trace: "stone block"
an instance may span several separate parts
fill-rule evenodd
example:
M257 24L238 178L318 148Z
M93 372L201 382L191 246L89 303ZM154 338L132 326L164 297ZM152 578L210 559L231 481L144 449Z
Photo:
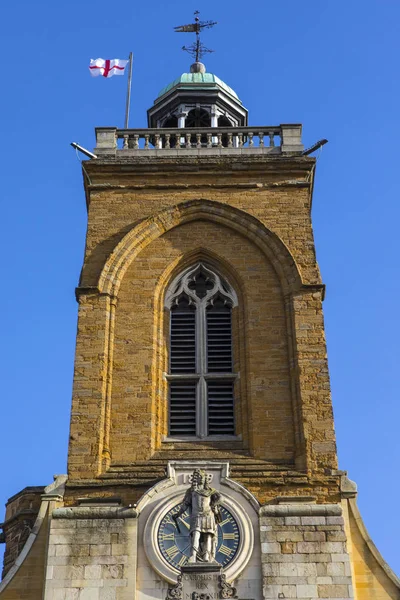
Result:
M279 566L279 576L284 577L296 577L299 575L298 570L298 564L294 563L280 563Z
M322 542L326 541L326 533L322 531L311 532L307 531L308 532L304 532L304 541L311 542L317 542L322 541Z
M278 576L280 573L280 564L282 563L264 563L262 566L262 570L263 576L267 576L269 577L274 576Z
M98 580L101 579L102 575L102 566L100 565L89 565L84 568L84 578L87 579L94 579Z
M307 553L312 554L319 553L321 550L321 543L319 542L298 542L297 545L297 551L300 553Z
M343 542L321 542L320 546L321 552L329 553L334 554L343 553L345 549L345 546Z
M326 534L326 538L328 542L339 541L345 542L346 540L346 535L344 531L340 531L328 531Z
M306 517L301 517L301 524L304 525L325 525L329 517L317 516L304 516Z
M275 542L263 542L261 545L261 549L262 553L269 554L276 554L280 553L281 549L281 547L279 543Z
M281 542L290 541L288 542L293 542L304 541L302 540L306 537L303 537L303 533L299 531L288 531L284 530L275 533L275 537L276 541Z
M54 548L56 548L56 556L63 557L69 556L73 557L82 556L89 556L89 545L78 545L72 544L70 545L58 545Z
M327 517L327 525L344 525L344 520L342 516L335 516L331 517Z
M118 556L125 555L127 551L127 547L126 544L111 543L111 552L112 556Z
M116 596L117 590L116 588L101 588L100 591L99 596L99 600L116 600Z
M92 556L111 556L111 544L91 544L89 547L89 554Z
M282 585L282 594L283 594L282 598L297 598L297 589L296 585Z
M345 563L339 562L332 562L327 565L327 574L331 576L338 576L338 577L347 575L346 574L345 569Z
M275 599L279 597L278 594L282 594L283 592L282 585L278 585L272 584L271 585L267 585L263 586L263 591L264 599Z
M114 565L103 565L102 568L102 577L105 579L122 579L123 577L123 571L124 569L122 565L116 564Z
M76 521L72 519L51 519L50 527L51 531L63 529L61 530L71 530L71 531L77 527L77 521Z
M79 588L68 588L66 589L65 590L65 600L79 600L79 592L80 592Z
M75 579L84 579L84 566L76 565L68 565L66 566L56 566L52 567L53 569L53 574L52 578L60 580Z
M99 600L99 588L86 587L86 588L81 589L79 595L79 600Z
M342 599L349 598L349 590L347 585L334 585L325 584L321 585L318 585L318 598L338 598Z
M299 525L301 524L301 518L299 517L285 517L285 524L286 526Z
M317 576L317 564L315 563L299 563L296 565L297 571L297 575L300 577L306 577L308 578Z
M308 598L313 599L318 598L317 590L317 586L315 585L311 585L305 584L307 585L297 585L297 597L300 598Z

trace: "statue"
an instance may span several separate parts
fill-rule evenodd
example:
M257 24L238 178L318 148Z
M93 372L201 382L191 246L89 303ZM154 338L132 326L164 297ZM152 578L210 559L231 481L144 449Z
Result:
M206 472L197 468L193 473L191 486L187 491L181 506L173 518L179 531L179 526L177 522L178 517L184 513L187 509L190 509L190 529L191 553L187 563L204 562L215 562L216 550L218 533L216 525L222 521L221 513L219 509L220 497L219 493L209 485Z

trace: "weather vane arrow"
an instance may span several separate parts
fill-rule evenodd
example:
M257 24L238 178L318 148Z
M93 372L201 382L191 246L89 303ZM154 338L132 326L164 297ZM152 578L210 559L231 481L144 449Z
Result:
M187 47L183 45L182 49L189 53L194 58L197 63L199 60L204 54L215 52L207 48L201 43L200 36L201 31L206 28L211 28L217 24L217 22L211 21L200 21L199 16L199 11L195 11L194 23L178 26L174 28L175 32L192 33L196 33L196 41L192 45Z

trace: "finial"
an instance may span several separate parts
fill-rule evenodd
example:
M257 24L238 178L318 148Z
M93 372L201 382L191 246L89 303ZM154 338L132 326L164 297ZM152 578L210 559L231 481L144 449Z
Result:
M200 12L196 10L194 13L194 23L178 26L174 28L176 32L192 32L196 34L196 40L190 47L183 46L182 49L189 53L195 60L195 65L198 64L204 67L204 71L192 71L193 64L190 72L205 72L205 68L199 60L204 54L215 52L207 48L200 42L200 32L205 28L211 28L218 23L217 22L209 21L200 21L199 16Z
M193 73L204 73L206 72L206 68L204 64L200 62L194 62L190 67L190 72Z

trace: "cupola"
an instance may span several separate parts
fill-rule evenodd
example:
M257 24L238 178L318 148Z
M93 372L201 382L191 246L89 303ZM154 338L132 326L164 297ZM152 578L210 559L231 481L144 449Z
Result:
M148 127L153 128L170 128L231 127L248 126L248 112L234 90L214 74L206 72L205 64L197 61L191 65L189 73L184 73L163 88L155 100L153 105L148 111Z

